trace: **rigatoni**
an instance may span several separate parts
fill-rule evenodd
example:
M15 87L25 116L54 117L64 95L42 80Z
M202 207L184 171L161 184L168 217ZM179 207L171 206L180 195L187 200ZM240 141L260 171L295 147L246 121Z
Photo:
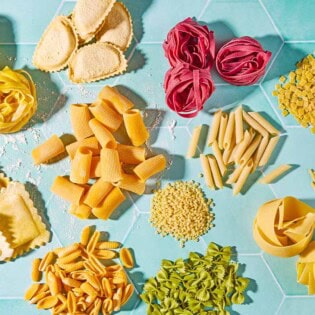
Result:
M113 185L110 183L105 181L101 178L100 178L91 186L84 199L84 203L89 206L93 208L93 207L97 207L113 188Z
M71 182L79 184L85 184L88 182L90 175L90 170L92 158L92 153L88 148L84 147L79 147L76 152L73 161L72 159L70 177Z
M66 150L71 160L72 159L73 159L78 148L81 146L88 148L93 154L99 154L100 148L100 146L98 140L97 141L96 137L93 136L79 141L74 142L66 146Z
M53 135L53 136L40 145L34 149L32 151L32 157L35 165L36 165L47 162L61 154L66 150L62 141L57 135Z
M144 193L145 189L145 181L139 180L141 179L137 176L133 174L129 174L123 173L122 176L122 178L119 182L115 183L115 186L117 186L121 188L122 189L133 192L139 195L141 195Z
M91 136L93 135L93 133L88 124L90 119L92 118L89 110L89 106L86 104L72 104L70 107L70 118L72 129L77 140L81 140Z
M103 148L101 151L101 179L107 182L117 182L121 180L122 178L122 171L118 153L118 151L113 149Z
M71 204L70 208L69 209L69 213L75 216L80 219L87 219L90 217L91 213L91 207L87 206L89 205L83 204L77 205Z
M112 133L100 122L96 119L94 118L90 120L89 125L91 128L96 138L100 144L102 148L109 148L113 149L116 148L117 144L115 139Z
M117 149L119 156L120 161L127 164L137 165L145 160L145 156L146 152L145 148L121 144L117 144Z
M134 168L134 172L142 181L146 181L149 178L162 171L166 168L166 159L164 155L160 154L146 160L139 164Z
M131 109L131 110L126 111L123 115L124 124L129 138L134 146L139 146L143 144L147 141L149 137L149 133L146 128L144 124L143 119L139 110L135 109Z

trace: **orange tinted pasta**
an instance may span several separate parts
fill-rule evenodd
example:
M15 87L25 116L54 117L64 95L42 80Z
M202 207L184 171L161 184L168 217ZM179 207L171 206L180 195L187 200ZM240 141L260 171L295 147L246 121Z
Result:
M122 175L122 179L117 183L114 185L126 190L133 192L139 195L141 195L144 193L145 189L145 182L140 180L136 175L123 173Z
M109 182L117 182L121 180L122 178L122 173L121 166L119 158L118 151L113 149L103 148L101 151L101 176L104 181Z
M95 208L92 209L92 213L98 218L102 219L107 220L113 212L125 199L125 197L119 187L115 187L107 196L103 201L99 207Z
M73 160L71 166L70 180L74 183L80 184L84 184L88 182L90 174L90 170L92 158L92 152L87 148L83 147L79 147L77 150Z
M156 156L155 156L146 160L138 165L134 168L134 173L143 181L145 181L150 177L162 171L166 168L166 158L161 154Z
M81 140L90 136L94 134L93 133L88 124L89 120L92 118L89 110L89 106L86 104L72 104L70 108L70 118L72 129L77 140Z
M51 191L55 194L68 201L76 205L79 205L81 199L84 192L84 188L76 184L72 183L67 179L63 177L59 176L57 176L53 183L51 187Z
M89 108L94 117L104 125L110 130L112 131L116 131L120 126L122 122L122 116L116 110L112 108L111 103L107 102L109 101L99 99L94 103L89 106Z
M135 165L140 163L144 161L145 159L145 155L146 153L145 148L140 147L128 146L130 145L117 144L117 149L119 156L120 161L127 164L133 164Z
M82 140L81 141L77 141L66 146L66 150L71 160L72 159L73 159L77 149L81 146L83 146L87 148L94 154L98 154L100 149L100 146L97 139L93 136Z
M122 114L133 107L134 106L132 102L127 98L118 92L114 87L106 86L99 92L98 98L110 101L116 110L121 114Z
M92 158L90 172L90 178L96 178L101 177L101 169L100 156L93 156Z
M143 119L139 110L135 109L131 110L129 110L123 114L123 118L126 130L129 138L134 146L139 146L145 143L146 141L149 137L149 133L146 128L144 124Z
M97 207L101 202L108 194L112 189L113 187L112 183L106 182L101 178L100 178L92 185L84 199L84 203L89 206L93 208L93 207Z
M116 148L117 144L115 139L111 132L101 123L96 119L94 118L90 120L89 125L91 128L95 136L99 142L103 149L104 148Z
M56 135L53 135L53 136L40 145L34 149L32 151L32 157L35 165L37 165L48 161L57 156L65 151L65 148L63 143L60 138Z
M90 207L87 205L83 204L77 205L71 204L69 211L69 213L70 213L81 219L88 219L91 213L91 207Z

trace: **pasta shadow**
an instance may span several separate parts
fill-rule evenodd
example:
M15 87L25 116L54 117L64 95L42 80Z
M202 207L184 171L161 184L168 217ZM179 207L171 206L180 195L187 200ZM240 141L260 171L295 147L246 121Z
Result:
M132 51L130 52L131 56L128 62L126 73L137 72L137 70L138 70L144 67L147 62L147 59L145 55L140 49L136 48L132 53Z
M1 46L0 57L0 69L4 68L6 66L13 68L15 64L17 52L17 46L15 43L15 37L13 29L13 25L10 19L4 15L0 15L0 34L1 42L5 43L9 43L9 45L2 44Z

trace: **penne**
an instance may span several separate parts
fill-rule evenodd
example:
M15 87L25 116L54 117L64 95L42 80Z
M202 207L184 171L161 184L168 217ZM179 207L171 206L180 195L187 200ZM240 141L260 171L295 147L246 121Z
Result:
M91 129L88 124L90 119L92 118L89 110L89 106L86 104L72 104L70 107L70 120L72 128L72 129L77 140L81 140L89 137L93 135L93 133Z
M208 138L208 146L211 146L214 141L218 139L217 138L220 126L220 121L222 113L222 112L223 111L220 110L216 111L213 117L213 119L211 127Z
M92 179L101 177L101 169L100 156L92 156L90 171L90 178L92 178Z
M236 183L243 169L243 166L241 165L236 168L235 169L232 174L231 174L226 182L227 184L231 184Z
M123 114L134 106L132 102L127 98L118 92L114 87L106 86L99 92L98 98L104 100L108 100L114 107L118 113Z
M223 112L222 113L220 119L220 125L218 139L218 143L219 147L221 150L223 149L224 137L227 125L228 119L228 114Z
M235 136L233 133L232 140L230 147L231 148L226 149L225 148L222 156L224 165L227 165L231 163L230 161L229 161L236 146L235 144L236 138L235 140Z
M108 182L117 182L121 180L122 178L122 173L121 164L119 158L118 151L113 149L103 148L101 151L101 161L100 159L101 167L101 177L103 181Z
M213 178L210 166L209 161L205 155L204 154L200 154L201 165L204 173L205 181L206 184L209 188L214 189L215 189Z
M247 113L244 110L243 113L243 117L247 124L259 133L264 137L268 136L268 131L262 126L253 118Z
M226 149L230 148L232 142L232 138L235 127L235 113L233 112L232 111L229 115L229 116L223 141L223 148Z
M103 201L100 206L92 209L92 213L98 218L105 220L107 220L111 215L116 208L126 199L119 187L115 187L107 196Z
M254 161L254 167L255 169L258 165L261 158L264 153L269 141L269 137L263 137L255 153L253 161Z
M228 164L232 164L235 163L235 155L241 143L237 144L236 144L233 149L228 160Z
M248 161L251 158L258 147L261 141L262 136L259 134L258 133L252 142L248 147L242 156L239 160L239 162L241 165L245 165Z
M125 112L123 115L124 124L129 138L134 146L139 146L143 144L147 141L149 137L149 133L147 129L144 124L143 119L139 110L135 109L133 109Z
M253 162L251 158L244 166L233 188L233 195L237 195L242 189L248 177L251 172L253 167Z
M115 139L112 133L100 122L95 118L94 118L90 120L89 125L91 128L96 138L99 142L102 148L109 148L113 149L116 148L117 144Z
M243 120L243 113L242 106L239 106L235 111L235 132L236 144L240 143L243 139L244 135Z
M50 160L56 157L65 151L65 148L63 143L60 138L56 135L54 135L37 147L33 149L31 154L35 165L38 165L42 163L46 163Z
M120 144L117 144L117 149L119 156L120 161L123 163L129 164L136 165L144 161L146 152L145 148L132 146Z
M142 181L146 181L149 178L158 173L162 171L166 168L166 159L164 155L160 154L160 155L155 156L146 160L139 164L134 168L134 172Z
M251 141L251 136L250 132L246 130L244 136L243 140L239 143L235 152L234 157L234 161L237 163L239 163L242 156L246 150L249 145Z
M212 145L212 150L213 148L214 155L218 164L218 165L222 178L225 174L227 169L226 168L225 164L223 160L222 154L219 148L217 141L214 141Z
M78 185L71 182L67 179L63 177L59 176L57 176L53 183L51 187L51 191L55 194L64 199L76 205L79 205L81 199L84 193L84 188Z
M66 146L66 150L71 160L72 159L73 159L78 148L81 146L88 148L93 154L93 155L98 154L99 154L100 147L97 139L93 136L82 140L81 141L77 141Z
M83 204L77 205L71 204L70 208L69 209L69 213L72 214L80 219L87 219L90 217L91 213L91 207L90 207L87 205Z
M144 193L145 189L145 181L140 180L136 175L123 173L122 175L122 179L119 182L115 183L115 186L117 186L125 190L130 191L139 195L141 195Z
M84 204L85 204L92 208L97 207L113 188L113 185L110 183L105 181L101 178L100 178L91 186L84 199Z
M92 103L89 107L89 109L95 118L111 131L116 131L120 126L122 122L122 115L117 112L112 106L111 103L105 100L98 99L96 102Z
M277 136L270 139L266 148L260 160L258 165L261 166L263 166L267 164L278 142L280 138L281 137Z
M248 114L260 124L264 129L268 131L269 134L274 135L278 135L280 132L276 128L257 112L249 112Z
M88 148L84 147L79 147L76 152L71 164L70 181L77 184L85 184L88 182L90 175L90 170L92 158L92 153Z
M278 167L263 177L259 182L263 184L269 184L273 182L280 176L292 168L292 165L289 165L285 164L287 165L282 165Z
M217 188L222 189L223 187L222 179L218 165L216 160L214 156L209 154L208 159L210 165L211 173L212 173L215 185Z
M193 131L192 136L190 141L189 146L186 157L188 158L192 158L195 157L198 146L198 144L202 127L201 125L196 127L195 127Z

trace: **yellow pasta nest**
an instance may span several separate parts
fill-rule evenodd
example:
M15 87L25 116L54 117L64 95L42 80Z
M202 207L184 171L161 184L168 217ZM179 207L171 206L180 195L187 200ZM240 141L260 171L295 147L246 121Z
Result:
M299 123L304 127L310 126L312 133L315 133L315 108L314 104L315 100L315 85L314 81L315 65L315 60L314 56L310 54L297 63L297 67L296 70L290 72L287 78L284 76L280 76L280 83L275 86L275 89L272 94L278 97L279 108L282 110L282 114L286 116L291 113Z
M75 243L63 248L58 248L53 251L48 252L42 259L34 259L32 266L32 279L34 282L25 293L25 300L29 300L33 304L37 304L37 309L51 309L53 314L97 314L101 313L110 315L113 312L118 312L121 308L132 297L134 290L134 286L129 282L122 265L114 263L111 259L115 258L117 254L113 249L120 245L118 242L100 241L100 231L96 231L91 235L91 227L85 227L82 232L80 243ZM45 282L39 283L44 273Z
M157 232L163 236L170 235L180 241L182 246L189 240L198 240L199 237L207 232L212 227L213 215L214 214L209 211L212 201L205 199L202 191L197 183L191 181L187 182L178 181L168 184L166 187L155 192L151 202L151 206L150 223L156 228Z
M0 174L0 248L0 261L7 261L17 257L39 246L43 245L49 241L50 234L47 230L45 225L42 221L42 219L34 205L28 193L25 189L24 185L18 182L10 182L9 179Z
M166 168L166 158L161 154L146 159L146 150L144 146L150 135L145 125L140 111L133 108L133 103L114 88L106 85L100 92L97 100L92 104L72 104L70 110L70 118L76 141L64 147L63 142L58 136L54 135L36 148L31 151L34 164L46 163L59 156L66 150L71 160L70 179L58 176L51 187L52 192L71 203L69 212L82 220L93 216L105 220L109 218L113 212L126 198L122 190L129 191L140 195L144 193L148 179ZM113 133L119 129L123 124L130 141L133 145L118 143Z
M45 31L35 50L33 58L33 64L40 70L51 72L61 70L69 65L69 79L75 83L80 83L91 82L103 79L120 74L126 70L127 66L127 62L123 53L130 45L133 35L132 20L128 9L121 3L116 3L116 0L78 0L72 13L70 18L62 16L55 17ZM97 42L86 46L85 44L91 41L95 38Z
M13 70L6 66L4 69L0 71L0 133L13 133L19 131L31 118L37 109L36 89L33 81L30 75L25 70Z

